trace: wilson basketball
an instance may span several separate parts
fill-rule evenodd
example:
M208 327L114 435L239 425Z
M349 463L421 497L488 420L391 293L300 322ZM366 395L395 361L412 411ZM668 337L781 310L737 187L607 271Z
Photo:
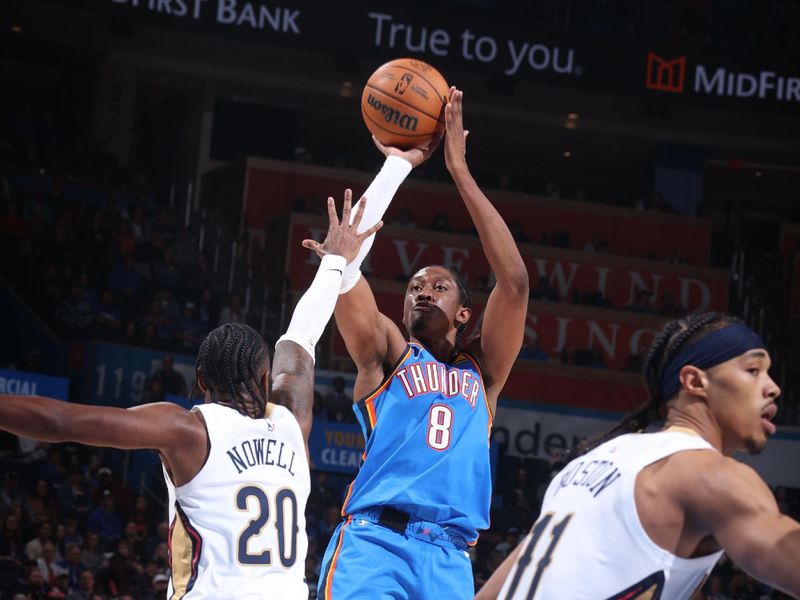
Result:
M443 76L433 67L417 59L397 59L380 66L369 78L362 93L361 109L364 120L371 133L383 144L407 149L421 145L445 128L444 110L449 94L449 87Z

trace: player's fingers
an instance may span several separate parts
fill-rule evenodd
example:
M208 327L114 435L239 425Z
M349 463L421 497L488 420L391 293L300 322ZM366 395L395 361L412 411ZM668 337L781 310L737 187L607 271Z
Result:
M320 245L317 241L310 239L304 239L301 243L302 246L310 250L312 250L316 251L317 249Z
M342 218L341 222L345 225L349 225L351 222L350 216L352 207L352 190L346 187L344 194L344 200L343 207Z
M333 198L329 196L327 200L327 206L329 221L329 228L339 224L337 213L336 214L335 202Z
M372 137L373 142L378 149L381 153L386 154L387 150L385 145L380 142L373 134Z
M355 216L352 222L352 227L356 229L356 231L362 219L365 209L367 201L366 197L362 197L360 201L357 204Z
M375 233L383 227L383 221L380 221L362 233L358 236L360 241L364 240Z

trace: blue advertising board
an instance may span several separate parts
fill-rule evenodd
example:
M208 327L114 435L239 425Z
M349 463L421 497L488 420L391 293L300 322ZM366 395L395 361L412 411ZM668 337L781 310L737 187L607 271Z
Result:
M148 380L161 366L164 356L171 355L174 359L174 367L183 377L186 382L188 393L192 390L195 380L195 357L118 344L102 342L93 342L87 347L84 371L84 398L87 403L126 407L137 405L142 401Z
M358 470L365 445L364 438L358 425L318 420L314 420L309 440L309 449L311 460L311 468L325 471L355 474Z
M15 370L0 369L0 394L45 396L61 400L68 400L69 379Z

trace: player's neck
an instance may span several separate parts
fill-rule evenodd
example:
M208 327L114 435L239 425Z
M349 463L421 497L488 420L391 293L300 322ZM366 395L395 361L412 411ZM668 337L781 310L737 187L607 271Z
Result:
M677 431L691 435L695 435L705 440L721 453L722 449L722 440L718 429L709 415L702 411L675 407L671 407L666 418L664 426L664 431Z
M426 339L425 337L411 336L411 341L419 344L425 347L439 362L449 363L454 357L455 347L454 342L445 337L440 337L432 339Z

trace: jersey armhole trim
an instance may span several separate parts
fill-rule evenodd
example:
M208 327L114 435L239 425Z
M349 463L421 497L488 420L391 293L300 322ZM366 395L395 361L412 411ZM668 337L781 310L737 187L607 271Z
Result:
M489 416L490 428L494 419L494 415L489 403L486 391L484 379L479 361L471 353L464 351L460 351L456 359L460 356L466 357L473 365L478 372L483 390L484 399L487 410Z
M407 344L406 350L402 354L396 362L390 372L385 376L380 384L370 393L355 403L360 406L365 405L368 401L372 400L384 390L391 381L394 376L401 365L405 362L412 352L412 348L410 344Z

